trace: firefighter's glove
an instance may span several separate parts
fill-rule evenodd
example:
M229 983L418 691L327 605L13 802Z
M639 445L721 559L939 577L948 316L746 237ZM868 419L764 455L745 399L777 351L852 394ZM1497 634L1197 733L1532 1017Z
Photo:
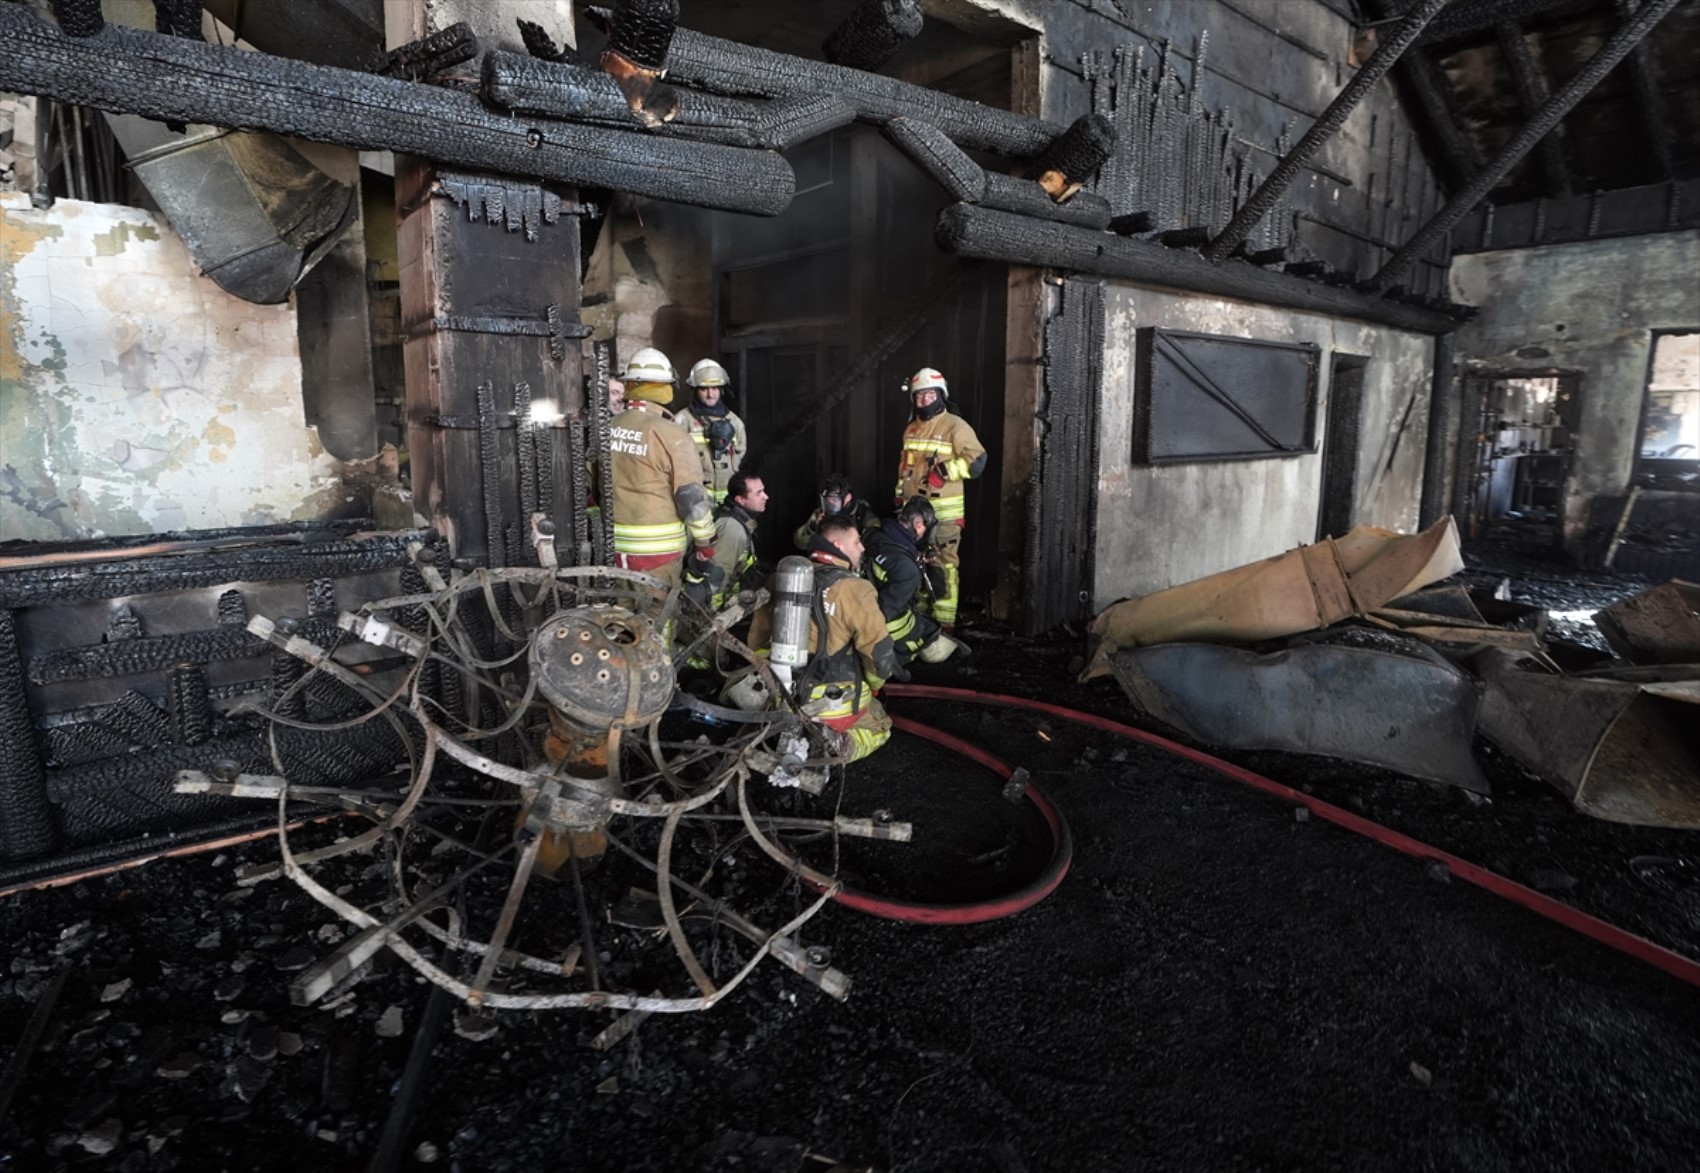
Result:
M942 565L935 562L930 562L924 566L924 572L930 593L936 597L941 597L948 593L949 582L946 568Z
M905 666L900 665L889 675L888 682L908 683L912 678L909 669Z
M709 606L713 595L724 586L725 570L712 561L713 548L700 546L694 548L685 563L682 589L684 593L705 608Z
M943 466L936 465L928 470L926 481L928 487L935 491L941 490L946 484L948 479Z

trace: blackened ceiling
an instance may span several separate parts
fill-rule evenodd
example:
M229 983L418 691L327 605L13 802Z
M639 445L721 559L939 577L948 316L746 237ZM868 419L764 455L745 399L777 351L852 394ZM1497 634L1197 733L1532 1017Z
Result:
M1641 1L1637 0L1452 0L1402 66L1408 83L1423 84L1423 74L1440 89L1445 114L1461 135L1431 127L1431 148L1462 157L1440 160L1455 177L1475 170L1519 130L1537 104L1576 75ZM1490 198L1500 205L1541 197L1626 188L1700 176L1700 0L1684 0L1635 50L1573 109L1557 130L1506 177ZM1405 0L1368 0L1359 6L1371 18L1399 10Z

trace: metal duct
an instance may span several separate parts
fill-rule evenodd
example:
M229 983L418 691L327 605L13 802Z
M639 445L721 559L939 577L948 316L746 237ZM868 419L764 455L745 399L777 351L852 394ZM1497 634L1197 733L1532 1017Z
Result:
M187 246L203 273L235 296L260 305L284 302L297 282L328 252L355 219L358 188L330 178L279 136L192 125L182 133L134 115L107 115L107 121L129 160L130 167Z

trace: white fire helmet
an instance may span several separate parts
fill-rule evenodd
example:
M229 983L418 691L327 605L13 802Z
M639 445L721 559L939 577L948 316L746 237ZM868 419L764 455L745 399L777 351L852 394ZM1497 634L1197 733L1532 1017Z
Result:
M946 379L938 370L928 367L923 367L909 380L908 391L911 396L920 391L930 389L936 390L942 400L949 400L949 393Z
M687 380L688 384L694 388L725 387L729 382L728 373L722 365L710 358L703 358L693 366Z
M671 363L663 353L654 348L644 348L636 352L629 361L622 377L627 384L638 383L664 383L671 384L676 382L676 374Z

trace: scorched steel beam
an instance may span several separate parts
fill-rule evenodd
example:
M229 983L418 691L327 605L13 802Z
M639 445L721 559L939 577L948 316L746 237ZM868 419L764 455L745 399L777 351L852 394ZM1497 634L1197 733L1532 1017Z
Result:
M1565 86L1546 101L1526 125L1502 148L1498 155L1439 211L1382 267L1369 284L1373 292L1385 292L1435 243L1455 227L1563 117L1633 49L1681 0L1648 0L1612 37Z
M942 210L936 232L937 243L947 251L978 258L1120 278L1173 289L1234 298L1328 315L1368 321L1422 333L1441 334L1456 329L1459 323L1446 314L1342 288L1316 283L1235 260L1215 265L1192 251L1168 248L1153 242L1120 237L1071 225L1053 223L968 204L956 204Z
M1203 252L1205 258L1216 263L1224 260L1245 240L1325 142L1340 129L1357 105L1379 82L1449 0L1416 0L1400 24L1347 84L1289 152L1280 161L1254 193L1240 206L1235 215Z
M0 89L161 120L267 131L360 149L390 150L482 170L595 186L732 211L771 215L784 211L795 188L790 165L776 154L550 121L529 121L492 114L474 96L437 87L112 26L90 37L72 37L21 5L0 4Z

